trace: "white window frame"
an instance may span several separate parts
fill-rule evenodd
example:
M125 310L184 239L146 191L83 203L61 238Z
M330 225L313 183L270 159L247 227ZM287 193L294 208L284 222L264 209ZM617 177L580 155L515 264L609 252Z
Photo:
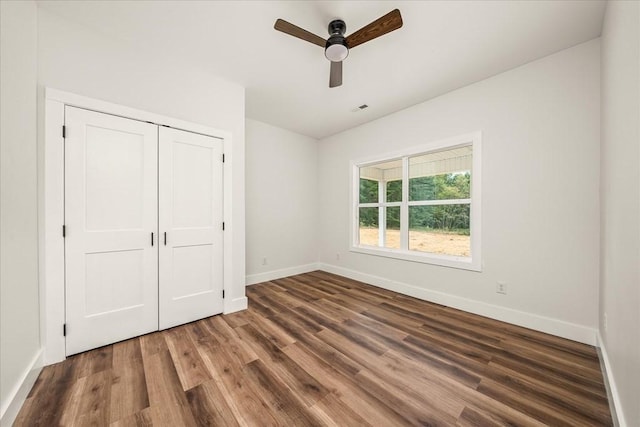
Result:
M481 132L474 132L406 149L369 158L351 161L352 176L351 207L351 228L350 251L365 254L392 258L474 271L482 271L481 244L481 177ZM462 200L470 203L470 257L465 257L408 250L408 238L409 234L408 213L409 206L432 205L440 205L450 203L459 203L461 200L409 201L409 157L456 148L462 146L472 146L471 198ZM360 168L401 159L403 164L402 189L402 202L386 202L386 190L384 181L379 181L378 203L359 203L359 192ZM382 208L379 212L379 247L359 245L359 207L375 207ZM385 248L386 207L400 206L401 210L400 232L401 240L401 249Z

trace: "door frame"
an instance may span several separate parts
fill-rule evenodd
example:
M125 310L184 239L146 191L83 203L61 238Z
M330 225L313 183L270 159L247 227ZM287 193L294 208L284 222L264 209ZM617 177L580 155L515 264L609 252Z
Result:
M225 224L225 232L223 240L223 288L229 291L232 287L232 244L233 240L232 207L232 153L233 145L231 132L83 96L50 88L44 88L44 104L40 110L44 119L41 125L42 144L38 154L39 245L40 317L41 345L44 351L44 366L65 360L65 338L62 333L65 320L65 252L62 228L64 221L64 139L62 133L65 117L65 106L71 106L141 121L153 123L222 139L225 162L223 166L223 220ZM234 299L223 299L223 313L230 313L247 308L247 298L243 297Z

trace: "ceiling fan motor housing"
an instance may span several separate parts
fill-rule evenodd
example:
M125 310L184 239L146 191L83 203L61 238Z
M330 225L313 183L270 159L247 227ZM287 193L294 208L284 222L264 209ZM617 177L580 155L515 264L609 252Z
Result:
M325 55L331 62L339 62L345 59L348 55L348 46L344 34L346 31L346 25L344 21L339 19L329 22L328 31L330 35L326 43L325 50Z

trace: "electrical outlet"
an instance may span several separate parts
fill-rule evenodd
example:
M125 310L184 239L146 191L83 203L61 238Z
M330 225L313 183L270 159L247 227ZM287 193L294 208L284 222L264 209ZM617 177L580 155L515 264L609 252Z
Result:
M340 261L340 253L338 253L340 252L336 253L336 260L339 261Z
M607 314L605 313L604 312L603 321L604 331L607 332L608 326L607 318Z
M506 282L504 282L498 281L496 287L496 292L502 294L507 294L507 286Z
M262 260L262 265L264 266L268 264L267 258L265 257L263 257Z

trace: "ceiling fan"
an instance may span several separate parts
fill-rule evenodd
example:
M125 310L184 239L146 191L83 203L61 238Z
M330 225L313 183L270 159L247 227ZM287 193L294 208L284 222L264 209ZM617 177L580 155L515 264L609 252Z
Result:
M332 88L342 85L342 62L348 55L350 49L395 30L401 28L403 24L401 15L399 9L395 9L346 37L344 35L346 31L346 25L343 20L337 19L330 22L328 26L329 38L326 40L314 34L284 20L280 19L276 20L274 27L277 30L325 48L325 57L331 61L329 87Z

